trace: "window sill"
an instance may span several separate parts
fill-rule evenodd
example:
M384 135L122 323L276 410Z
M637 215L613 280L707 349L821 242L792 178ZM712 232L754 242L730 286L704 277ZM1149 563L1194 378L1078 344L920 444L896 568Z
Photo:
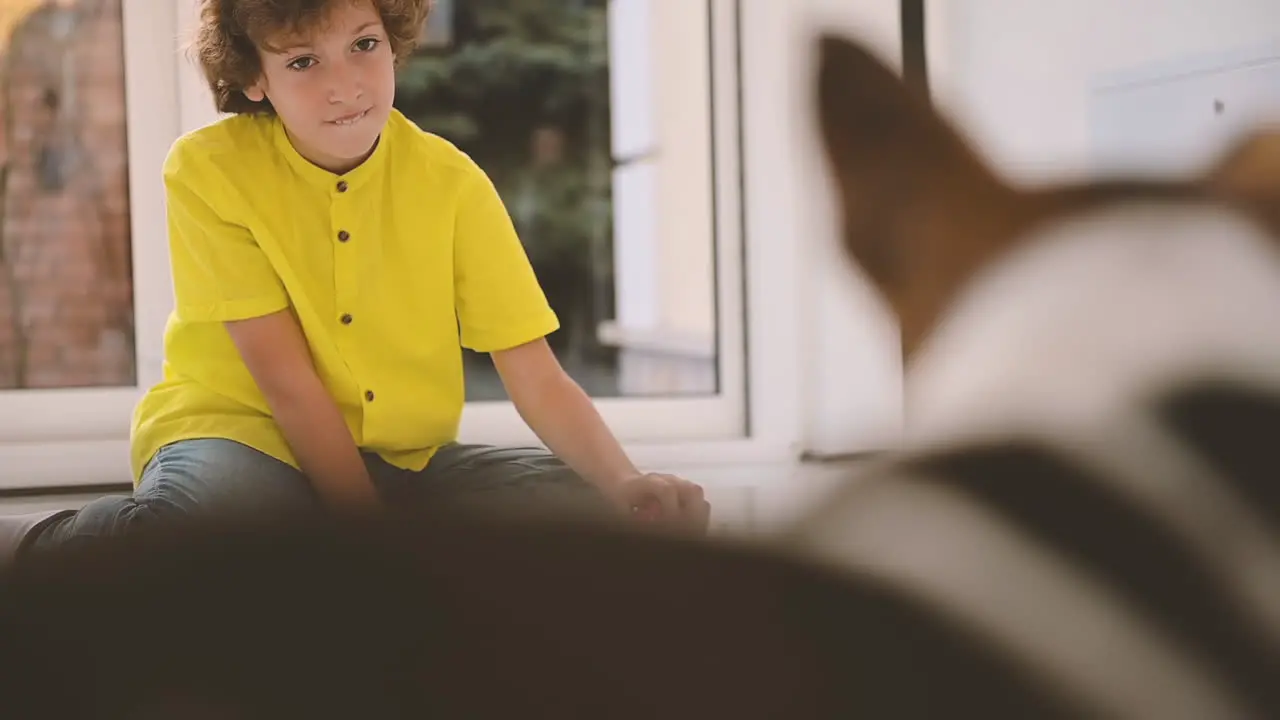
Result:
M607 321L598 325L597 334L601 344L619 349L619 388L624 396L698 396L715 395L718 387L716 347L713 333L695 333L664 328L634 328Z
M98 439L91 440L0 443L0 465L4 470L0 477L0 491L17 490L68 488L111 488L131 485L129 466L129 444L127 440Z
M715 360L715 345L713 333L694 333L661 328L634 328L609 321L600 323L597 329L597 336L602 344L619 348L657 354L661 354L699 360Z

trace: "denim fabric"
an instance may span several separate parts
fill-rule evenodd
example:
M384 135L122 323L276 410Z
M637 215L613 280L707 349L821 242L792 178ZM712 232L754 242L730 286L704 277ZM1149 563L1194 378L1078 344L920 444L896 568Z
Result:
M58 514L34 529L22 546L37 551L94 538L120 535L159 522L213 516L280 513L319 508L319 499L304 475L293 467L245 445L222 439L185 440L162 448L149 463L133 495L99 498L77 510ZM541 449L454 444L441 448L426 469L416 472L394 467L370 452L363 455L372 480L386 503L398 509L469 510L519 512L542 511L598 514L609 510L603 496L552 455Z

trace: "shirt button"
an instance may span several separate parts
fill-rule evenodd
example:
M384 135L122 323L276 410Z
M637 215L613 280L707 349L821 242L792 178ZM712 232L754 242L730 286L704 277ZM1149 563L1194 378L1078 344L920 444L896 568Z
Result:
M374 392L371 390L367 390L364 395L366 401L371 402L374 400L375 396Z
M340 193L344 193L348 190L348 186L347 181L341 180L336 183L336 190Z
M350 235L347 231L343 230L338 233L337 238L339 241L345 243L350 239Z
M343 314L340 319L341 323L344 325L349 325L353 322L353 318L351 314Z

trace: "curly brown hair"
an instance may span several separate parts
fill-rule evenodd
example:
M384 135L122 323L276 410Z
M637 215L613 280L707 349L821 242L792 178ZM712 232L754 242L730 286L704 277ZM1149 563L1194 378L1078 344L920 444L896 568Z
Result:
M267 47L268 38L283 34L306 33L322 22L332 6L339 2L372 2L380 15L397 63L403 61L416 47L433 0L200 0L198 25L190 48L203 73L212 92L217 110L226 113L270 113L275 111L268 100L253 103L242 92L259 78L261 71L259 47Z

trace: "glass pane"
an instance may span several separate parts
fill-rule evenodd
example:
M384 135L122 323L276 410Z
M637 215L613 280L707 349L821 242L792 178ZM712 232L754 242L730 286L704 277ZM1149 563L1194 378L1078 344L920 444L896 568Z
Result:
M0 331L0 388L55 388L135 385L135 368L121 0L0 0Z
M565 0L438 0L425 30L423 46L400 71L396 105L423 128L447 138L473 157L496 182L562 328L549 339L564 367L595 397L708 395L717 393L713 249L711 229L696 235L698 248L661 230L678 223L658 220L662 210L651 160L660 148L632 148L620 141L611 100L624 93L626 107L653 116L652 102L642 97L651 62L647 31L624 55L610 45L611 23L644 11L648 1ZM488 357L466 353L469 400L502 399L505 395Z

